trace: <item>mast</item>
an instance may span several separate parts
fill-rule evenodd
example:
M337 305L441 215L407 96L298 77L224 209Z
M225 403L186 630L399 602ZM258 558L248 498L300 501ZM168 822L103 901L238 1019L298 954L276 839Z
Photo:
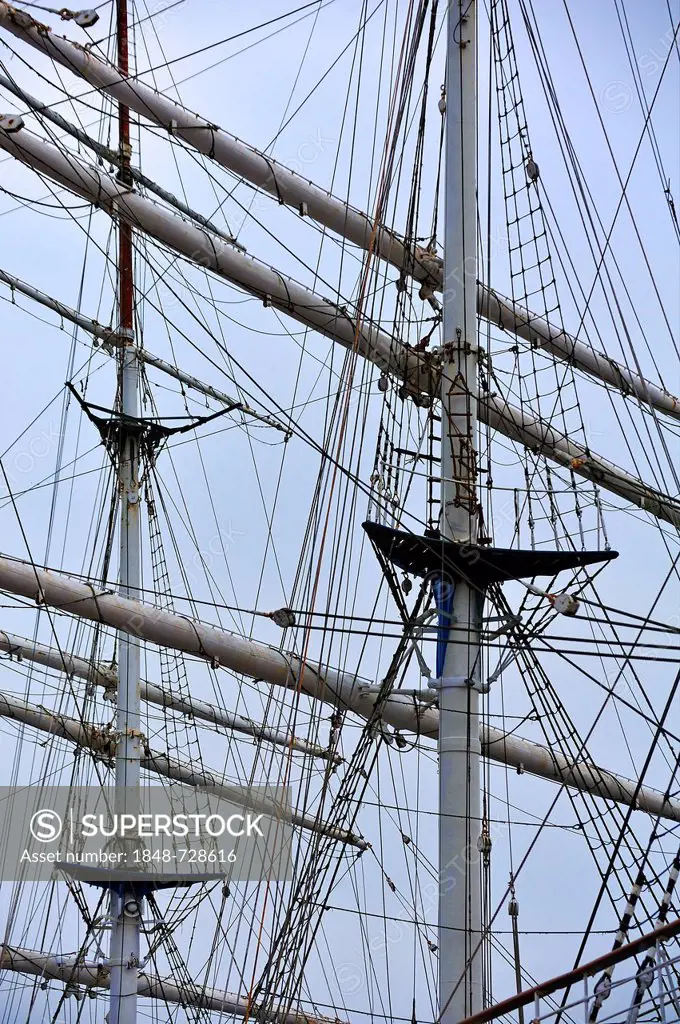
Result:
M436 682L440 694L439 755L439 1022L454 1024L482 1009L481 950L481 899L477 845L481 834L480 793L479 690L481 679L480 629L483 598L464 579L453 582L442 576L436 590L440 621ZM476 218L476 5L474 0L453 0L448 9L448 43L446 65L445 183L443 330L441 392L441 533L445 539L475 544L478 531L477 475L475 441L477 427ZM457 643L449 642L449 625L456 625Z
M119 437L120 551L119 591L122 597L139 598L141 582L141 562L139 508L139 437L130 426L139 416L139 369L134 336L134 291L132 229L128 222L118 219L118 295L120 346L119 374L121 425ZM115 772L116 808L118 813L137 813L141 755L140 646L129 633L118 631L119 679L117 702L117 738ZM109 1024L136 1024L142 902L132 883L122 883L111 890L110 907L112 922L110 950L111 979ZM130 159L130 115L128 107L119 103L119 143L120 181L131 188ZM127 0L116 0L118 65L121 75L128 76L128 33Z

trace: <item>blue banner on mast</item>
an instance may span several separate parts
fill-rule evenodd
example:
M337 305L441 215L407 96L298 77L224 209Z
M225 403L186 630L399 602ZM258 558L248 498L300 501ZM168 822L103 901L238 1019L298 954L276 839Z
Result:
M444 672L445 660L451 625L451 615L455 590L455 585L453 581L442 574L434 578L432 584L433 592L438 613L437 649L436 662L436 677L441 678Z

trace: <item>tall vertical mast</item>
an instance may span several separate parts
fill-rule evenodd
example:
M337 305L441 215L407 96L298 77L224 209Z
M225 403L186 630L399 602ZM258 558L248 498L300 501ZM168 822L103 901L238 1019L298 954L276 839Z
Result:
M119 454L120 530L120 566L119 589L121 595L138 599L141 585L141 562L139 508L139 434L130 429L130 419L139 417L139 368L134 335L134 287L131 227L119 219L118 284L119 328L121 339L119 373L121 422ZM117 812L138 812L141 748L140 725L140 647L132 635L118 632L119 668L116 763L115 767L116 807ZM132 885L122 883L110 892L112 924L110 955L111 977L109 1024L135 1024L137 1017L137 995L140 948L141 898ZM119 104L119 123L120 177L125 184L132 186L130 172L130 117L128 107ZM119 70L124 77L128 76L128 37L127 0L117 0L117 37Z
M481 677L480 638L482 603L478 592L462 580L453 584L445 579L438 594L441 624L437 674L440 693L439 768L440 832L439 855L439 1011L441 1024L454 1024L482 1008L481 957L481 905L478 844L481 829L480 798L479 691ZM478 530L477 469L476 465L477 383L476 273L477 269L476 190L476 0L452 0L449 6L446 84L444 287L443 297L442 448L441 464L442 496L441 532L444 538L461 542L476 542Z

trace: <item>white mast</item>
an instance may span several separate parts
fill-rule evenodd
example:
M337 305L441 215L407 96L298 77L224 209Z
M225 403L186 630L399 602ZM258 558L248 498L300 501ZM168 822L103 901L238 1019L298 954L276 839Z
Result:
M139 404L139 368L134 335L134 288L132 230L130 224L121 220L118 224L118 289L119 331L121 340L120 375L119 491L121 507L120 530L120 595L138 599L141 585L141 557L139 503ZM141 755L140 645L128 632L118 631L119 671L115 776L117 813L138 813ZM137 1014L141 919L143 902L132 883L125 882L110 891L110 906L112 925L110 947L111 982L110 995L110 1024L136 1024ZM128 108L119 103L119 145L120 175L123 184L130 188L130 117ZM117 0L117 42L119 70L125 77L128 73L128 39L127 0Z
M444 271L441 400L442 441L441 462L441 532L444 539L475 544L478 530L478 511L475 436L477 428L477 324L476 307L477 236L476 156L476 6L474 0L452 0L448 13L448 41L446 75ZM478 591L462 580L455 581L452 599L447 601L446 588L453 585L443 577L440 597L440 622L455 622L458 642L448 643L448 627L438 644L439 728L439 1019L442 1024L455 1024L482 1008L481 944L481 900L477 845L481 835L479 714L481 600ZM461 643L461 632L467 631L467 643Z

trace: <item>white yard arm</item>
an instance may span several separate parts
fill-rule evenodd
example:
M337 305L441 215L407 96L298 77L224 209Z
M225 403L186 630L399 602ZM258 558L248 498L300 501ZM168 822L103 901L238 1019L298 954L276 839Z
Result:
M615 388L625 394L632 394L640 401L676 419L680 419L680 399L636 373L551 324L547 320L478 282L478 310L481 317L524 340L531 346L543 349L552 355L571 364L583 372Z
M116 739L113 731L78 719L70 718L59 713L27 702L13 695L0 692L0 717L14 720L45 733L71 742L82 748L89 749L107 761L115 756ZM170 758L166 754L145 748L140 764L145 770L198 789L206 789L236 802L243 801L243 792L235 785L205 770L197 771L192 766ZM248 799L248 805L269 815L282 817L297 827L330 837L364 850L369 846L361 837L326 824L314 816L283 810L266 799L251 795Z
M219 663L222 667L273 685L296 689L310 697L353 712L367 720L373 715L377 697L373 684L355 675L309 664L303 669L297 657L177 614L129 600L58 573L34 567L28 563L0 556L0 590L43 603L80 617L109 625L145 640ZM484 725L480 731L483 752L493 760L553 781L630 806L633 802L636 784L585 761L572 762L548 748ZM419 734L434 739L438 733L438 712L431 708L420 709L410 696L395 692L384 702L380 715L381 721L397 730ZM647 787L641 787L634 806L672 821L680 821L680 804ZM92 746L88 734L71 732L82 728L79 721L69 720L67 738ZM39 728L44 709L33 709L30 724ZM155 755L152 770L167 771L161 755ZM25 704L12 697L12 707L21 709ZM6 698L0 702L0 715L5 714ZM57 716L49 712L52 732Z
M662 493L599 455L572 441L557 429L521 409L512 406L497 396L485 396L480 403L479 415L481 420L505 436L567 468L573 469L576 474L597 483L602 488L616 494L630 503L675 526L680 528L680 499Z
M59 113L30 94L23 91L16 81L0 74L0 86L13 93L29 108L75 138L82 144L95 152L100 159L116 166L121 166L120 154L90 136L80 128L68 121ZM191 219L196 221L225 240L242 248L232 237L224 232L216 225L149 178L134 166L126 167L133 180L147 190L153 193Z
M110 175L77 159L71 154L24 130L12 134L0 130L0 147L33 169L48 176L115 217L119 217L194 262L213 271L288 315L351 349L355 348L382 368L398 374L401 364L406 375L409 367L420 375L411 383L414 389L427 391L427 381L420 377L426 361L408 362L406 349L385 332L367 322L355 323L347 310L318 295L272 268L238 251L213 234L166 210L135 192L127 189Z
M661 792L646 786L640 786L635 782L584 760L572 761L554 749L513 735L507 735L496 729L482 725L479 730L483 753L492 760L510 765L522 771L563 784L568 787L589 793L670 821L680 822L680 802L669 798Z
M0 650L20 662L24 659L64 673L69 677L78 677L102 687L107 691L117 687L117 673L107 665L94 664L86 659L61 650L49 647L5 631L0 630Z
M162 979L141 969L138 976L138 995L188 1007L260 1020L264 1019L275 1024L339 1024L338 1020L288 1009L264 1009L244 997L197 983L193 986L181 986L171 979ZM4 944L0 948L0 969L59 982L67 986L107 990L110 986L110 970L107 960L91 961L80 959L74 955L56 956L33 950Z
M18 291L47 308L51 309L64 319L78 326L103 343L102 347L110 354L114 354L114 347L120 343L120 338L113 327L105 327L97 321L84 315L22 280L0 269L0 280L14 290ZM224 404L229 409L241 412L287 434L288 429L272 417L258 412L239 399L234 398L188 374L145 349L137 347L137 356L142 362L155 367L189 387Z
M243 716L228 712L216 706L189 696L185 697L142 679L140 688L142 700L210 723L223 728L276 744L292 751L340 763L341 758L318 745L301 738L273 729ZM103 687L108 695L115 693L118 683L117 673L110 666L93 664L86 659L58 649L49 647L7 632L0 631L0 651L4 651L20 660L32 661L65 674L70 677L77 677Z
M113 328L104 326L97 321L87 317L62 303L57 299L38 289L0 268L0 281L6 284L13 292L18 291L57 313L61 317L84 329L98 340L108 343L112 343Z
M356 341L359 353L377 365L405 382L412 393L434 394L438 373L436 357L416 353L379 328L362 323L359 329L350 313L263 264L234 250L220 239L161 208L145 198L124 188L110 176L24 130L10 135L0 130L0 147L18 159L121 218L190 259L201 264L315 330L353 350ZM554 428L496 398L480 397L479 417L501 433L571 469L584 478L593 480L639 507L676 526L680 524L680 501L659 492L594 453L588 454Z
M375 228L366 214L348 205L259 151L138 81L124 78L118 70L81 46L57 35L23 12L2 1L0 5L0 25L101 90L232 172L273 195L282 203L293 207L364 249L371 248L384 259L399 266L410 266L414 262L406 250L404 242L383 226ZM412 272L423 281L429 277L427 266L416 259Z
M78 44L56 34L24 12L0 1L0 25L117 100L239 176L270 193L282 203L304 212L324 226L365 250L370 249L403 272L442 290L442 263L438 257L419 248L413 251L398 234L381 225L374 225L368 216L235 137L140 82L123 78L118 70ZM481 316L589 374L675 418L680 418L680 400L527 310L479 283L478 288L478 309ZM44 109L44 105L26 95L26 102L38 109Z
M274 685L296 690L344 709L350 709L368 719L377 699L375 693L366 693L369 681L309 663L303 669L300 660L295 656L178 614L128 599L52 571L34 567L29 563L0 556L0 589L41 602L82 618L108 625L160 646L182 651L239 674ZM429 709L416 716L413 699L402 696L388 701L382 715L383 720L395 729L437 735L437 713Z

